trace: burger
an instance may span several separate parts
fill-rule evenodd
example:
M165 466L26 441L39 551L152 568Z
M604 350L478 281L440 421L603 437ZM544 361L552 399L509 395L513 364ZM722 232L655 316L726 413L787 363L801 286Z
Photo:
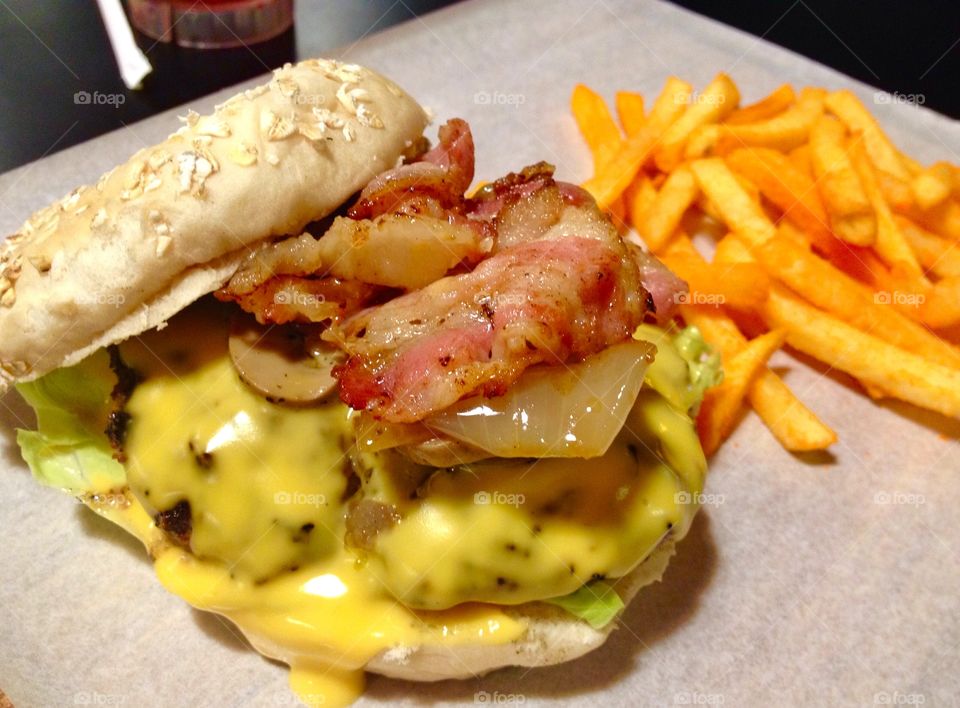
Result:
M696 331L669 324L684 284L645 251L625 240L583 189L555 180L552 166L540 162L475 189L473 139L466 121L445 122L431 148L422 134L428 123L424 110L390 80L359 66L318 59L279 69L268 84L241 93L202 117L190 111L174 135L31 217L0 250L0 376L36 410L37 429L17 432L24 459L40 482L62 489L143 541L162 585L194 606L225 616L265 655L289 664L291 688L308 704L346 705L361 692L365 670L416 681L468 677L509 665L538 666L571 660L602 644L637 589L658 579L696 512L706 466L691 417L720 367Z

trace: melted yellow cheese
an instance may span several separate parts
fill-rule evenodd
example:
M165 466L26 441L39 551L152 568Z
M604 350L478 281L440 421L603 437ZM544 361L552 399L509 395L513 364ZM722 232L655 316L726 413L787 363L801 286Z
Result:
M532 462L499 460L434 473L414 501L396 499L404 521L379 535L370 562L370 568L393 594L411 606L434 609L449 607L467 599L500 604L515 604L570 594L594 578L626 576L672 529L685 527L694 507L677 501L693 491L679 475L658 459L659 451L626 430L604 455L589 461L555 458Z
M309 704L346 705L358 696L363 684L362 667L379 653L390 648L441 644L451 646L467 643L503 644L522 636L524 626L490 606L466 605L441 613L414 613L385 594L374 578L344 551L308 568L259 584L232 578L228 569L218 564L201 561L180 548L168 547L156 557L155 567L159 578L166 588L200 609L218 612L237 624L260 652L291 665L291 686Z
M146 507L164 511L187 499L193 509L191 548L198 557L228 564L237 576L266 581L277 574L330 556L342 542L342 498L348 481L343 466L349 466L342 443L351 432L345 409L339 402L303 409L283 409L254 394L239 382L229 358L219 358L180 378L156 377L141 384L126 408L132 417L127 440L129 484Z
M346 448L353 440L347 409L338 402L300 409L277 406L252 393L239 379L225 351L225 323L206 307L200 319L189 311L172 322L168 331L123 346L124 361L145 376L126 405L131 417L125 445L128 479L134 498L126 509L97 509L141 538L154 555L157 575L166 588L198 608L223 614L239 626L259 651L291 665L291 686L307 704L349 705L363 688L362 667L379 653L399 646L509 643L521 636L525 628L493 606L468 603L443 612L416 612L395 601L343 545ZM192 515L191 551L172 545L147 514L167 510L183 499L190 502Z
M346 409L337 402L304 409L283 408L252 394L239 379L225 353L224 323L207 313L201 321L180 316L168 331L123 348L124 360L146 376L127 403L132 417L125 446L132 500L128 508L100 511L140 537L151 550L160 582L193 605L229 617L261 652L291 665L290 685L307 704L333 706L350 704L363 688L362 667L382 652L399 647L505 644L521 637L526 628L489 601L506 604L567 594L597 574L623 575L644 558L670 529L682 537L695 510L680 494L700 491L705 465L689 420L651 391L631 417L632 432L624 432L608 454L583 466L568 460L546 460L520 472L511 465L481 465L453 474L436 474L427 484L424 499L400 504L405 520L379 538L377 550L364 559L344 547L347 446L354 444ZM171 543L149 516L189 500L193 523L189 551ZM376 455L365 455L370 469L369 493L400 488ZM490 567L476 567L485 557Z

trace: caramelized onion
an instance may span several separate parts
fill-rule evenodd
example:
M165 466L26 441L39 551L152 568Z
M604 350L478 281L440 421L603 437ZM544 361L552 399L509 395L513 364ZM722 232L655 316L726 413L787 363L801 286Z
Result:
M360 451L375 452L400 446L413 445L428 440L434 436L425 427L418 423L408 424L391 423L378 420L368 413L357 411L354 415L357 444Z
M620 430L640 391L645 371L655 352L655 346L647 342L629 341L611 347L575 365L530 368L505 395L494 398L475 397L461 401L424 421L427 428L501 457L595 457L604 454Z

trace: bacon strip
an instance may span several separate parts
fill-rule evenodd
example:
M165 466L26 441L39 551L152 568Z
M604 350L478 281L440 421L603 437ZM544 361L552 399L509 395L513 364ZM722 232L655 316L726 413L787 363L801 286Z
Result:
M470 201L468 208L472 218L487 221L493 220L505 206L527 197L544 188L554 184L553 177L554 167L547 162L540 162L525 168L520 173L510 173L483 187Z
M468 125L457 118L440 127L438 145L416 161L381 174L364 189L357 203L318 240L306 235L270 246L253 259L217 296L236 301L263 322L313 321L329 324L323 337L339 345L349 357L335 371L344 403L393 423L414 423L468 396L481 393L490 397L504 393L529 366L580 360L628 338L649 312L666 321L685 285L651 255L626 245L587 192L574 185L554 181L552 166L542 162L493 182L469 200L464 195L474 174L474 144ZM397 289L411 291L385 302Z
M554 364L586 357L628 337L644 317L644 298L634 266L622 244L591 238L568 237L522 243L484 260L472 273L444 278L427 287L360 313L329 334L351 355L346 364L334 373L339 378L341 399L351 406L392 422L415 422L467 396L479 392L489 396L502 394L528 366L543 362Z
M458 191L462 194L468 189L474 178L475 154L475 148L471 131L468 124L462 119L455 118L450 120L438 130L439 144L422 156L422 161L435 164L445 169Z
M245 293L233 292L223 289L214 293L218 300L236 302L242 309L255 315L260 324L283 324L291 322L338 322L354 314L378 300L383 301L391 291L354 280L342 280L334 277L314 278L284 275L275 277Z
M410 209L404 207L410 202L428 199L436 201L445 209L456 209L461 212L464 204L464 193L472 181L474 174L474 143L468 124L461 119L452 119L439 129L439 144L421 157L419 161L389 170L376 177L362 190L359 200L347 211L350 217L356 219L370 219L385 213L410 213Z
M679 294L688 292L688 285L653 255L631 244L629 246L631 254L638 268L643 287L649 294L652 301L651 309L658 323L665 324L672 319L676 311L679 300Z

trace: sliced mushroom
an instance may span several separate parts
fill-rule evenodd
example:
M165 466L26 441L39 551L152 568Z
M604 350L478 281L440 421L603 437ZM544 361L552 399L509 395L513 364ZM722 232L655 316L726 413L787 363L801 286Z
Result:
M314 338L308 343L302 331L294 326L284 325L265 326L258 324L254 318L244 313L234 318L229 339L229 351L234 365L242 380L252 388L273 402L297 404L313 403L324 399L336 390L337 382L330 371L344 359L341 351Z
M345 544L349 547L366 550L374 550L378 535L396 525L402 519L395 505L364 499L350 504L346 520Z
M491 457L490 453L481 449L453 439L442 436L438 436L422 442L398 447L399 451L415 463L432 467L445 468L466 464Z

